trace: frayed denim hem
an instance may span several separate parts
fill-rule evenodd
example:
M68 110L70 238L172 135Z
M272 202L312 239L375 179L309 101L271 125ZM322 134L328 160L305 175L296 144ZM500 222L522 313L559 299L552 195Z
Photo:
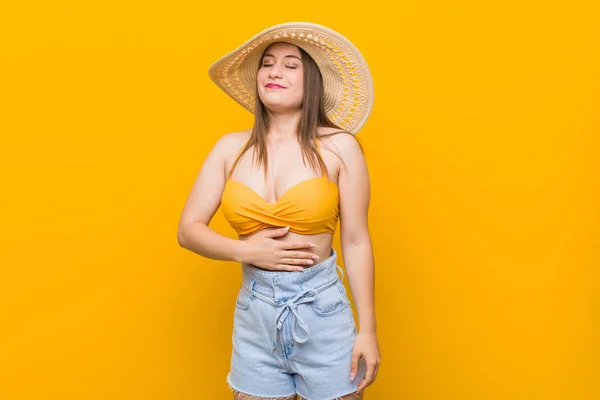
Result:
M340 396L331 398L330 400L344 400L344 397L350 395L352 395L356 397L356 398L360 398L360 395L356 392L349 392L351 393L347 393ZM298 393L298 397L299 396L303 399L308 399L310 398L302 395L303 394Z
M228 380L226 380L227 385L234 395L242 395L244 400L289 400L292 395L295 400L296 394L297 393L293 393L286 396L278 396L272 397L266 396L262 396L250 394L239 390L235 388L230 384Z

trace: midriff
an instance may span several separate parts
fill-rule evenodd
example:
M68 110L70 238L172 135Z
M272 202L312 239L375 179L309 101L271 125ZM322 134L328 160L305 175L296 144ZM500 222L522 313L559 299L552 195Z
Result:
M283 236L274 238L272 239L285 242L300 242L313 243L318 246L314 248L307 248L297 249L297 251L306 252L319 256L319 259L313 260L313 264L298 265L306 269L317 265L321 262L330 257L333 240L333 234L329 233L309 234L300 234L289 232ZM262 230L251 235L239 236L239 240L247 240L257 234L261 234ZM277 229L279 228L267 228L263 230ZM256 267L262 269L264 268Z

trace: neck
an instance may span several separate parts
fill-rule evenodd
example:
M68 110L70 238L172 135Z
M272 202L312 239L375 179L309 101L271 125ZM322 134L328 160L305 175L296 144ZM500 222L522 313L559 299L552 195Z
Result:
M268 135L270 138L278 141L292 139L297 137L297 130L301 115L301 110L294 110L296 111L285 113L269 113L270 122L270 126L268 131Z

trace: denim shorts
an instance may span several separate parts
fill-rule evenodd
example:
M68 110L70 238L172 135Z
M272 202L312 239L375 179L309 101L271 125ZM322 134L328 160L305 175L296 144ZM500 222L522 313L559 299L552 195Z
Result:
M359 360L357 374L353 380L349 379L353 347L357 332L351 305L343 283L343 270L337 265L337 253L332 249L329 258L312 267L296 272L262 270L250 264L242 263L242 283L235 303L230 369L226 381L234 393L243 393L263 398L284 398L297 394L308 400L330 400L356 392L358 383L365 375L366 368L363 358Z

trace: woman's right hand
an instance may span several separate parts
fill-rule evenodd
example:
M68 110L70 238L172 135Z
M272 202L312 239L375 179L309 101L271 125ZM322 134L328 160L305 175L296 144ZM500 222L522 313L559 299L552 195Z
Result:
M307 251L302 251L302 249L315 248L316 244L308 242L291 242L275 240L275 238L283 236L289 232L289 227L284 228L270 229L264 229L258 232L248 239L244 241L246 246L244 262L268 270L297 271L304 271L303 265L310 266L319 258L316 255Z

